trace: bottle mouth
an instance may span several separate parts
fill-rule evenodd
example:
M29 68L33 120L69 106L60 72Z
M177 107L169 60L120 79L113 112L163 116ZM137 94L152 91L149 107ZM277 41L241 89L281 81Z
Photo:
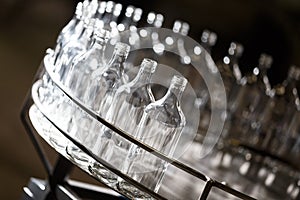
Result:
M144 58L141 64L141 68L142 70L147 72L154 73L156 69L157 65L157 62L153 60L148 58Z
M110 38L111 36L111 32L105 29L100 28L100 29L96 27L95 26L94 34L96 38L96 39L100 39L105 41L107 42Z
M232 42L230 45L230 47L228 51L228 52L230 55L234 55L239 58L240 57L242 56L243 52L244 49L242 45L236 42Z
M120 56L125 57L127 57L129 53L130 49L130 46L128 44L120 42L118 42L115 46L115 53Z
M76 9L75 14L78 19L80 19L80 18L82 15L83 10L83 6L82 2L79 2L76 7Z
M187 79L182 76L178 75L174 75L171 80L171 85L175 87L180 88L182 90L184 90L186 86L188 81L187 80Z
M273 58L269 55L265 54L261 54L260 58L259 59L259 68L262 69L269 69L271 66L273 62Z
M93 18L85 18L84 21L84 27L88 29L94 29L94 27L96 20Z
M291 66L288 72L288 76L293 79L295 80L299 80L300 78L300 68L296 66Z

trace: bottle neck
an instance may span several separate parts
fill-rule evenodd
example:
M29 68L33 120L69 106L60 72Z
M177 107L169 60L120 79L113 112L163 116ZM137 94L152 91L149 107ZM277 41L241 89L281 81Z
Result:
M239 69L238 58L236 55L228 55L230 61L229 64L228 64L233 75L237 81L240 81L242 77L240 67Z
M297 84L299 84L299 80L291 79L293 78L287 78L289 79L285 80L283 84L285 88L285 93L288 99L289 98L293 98L297 96L298 96L297 89Z
M104 50L106 45L106 43L105 39L97 37L98 36L94 36L94 37L91 44L91 48L92 48L99 51L99 50L103 53L101 53L103 57Z
M151 79L151 78L153 74L150 70L140 69L139 73L138 73L133 82L136 84L140 84L142 85L150 83Z
M115 54L114 54L112 58L109 62L108 64L108 68L106 69L111 70L118 71L119 75L123 74L124 70L124 66L123 65L126 59L126 56Z
M171 103L175 105L176 104L180 102L184 89L185 88L181 86L171 85L168 90L166 94L163 98L165 101Z

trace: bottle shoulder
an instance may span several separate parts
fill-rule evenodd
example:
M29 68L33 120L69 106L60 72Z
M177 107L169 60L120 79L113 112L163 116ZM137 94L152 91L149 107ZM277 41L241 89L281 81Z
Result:
M185 125L186 121L184 114L180 106L179 102L176 102L175 104L167 102L160 101L156 101L148 105L145 109L145 113L152 119L154 119L167 126L172 127L182 127Z

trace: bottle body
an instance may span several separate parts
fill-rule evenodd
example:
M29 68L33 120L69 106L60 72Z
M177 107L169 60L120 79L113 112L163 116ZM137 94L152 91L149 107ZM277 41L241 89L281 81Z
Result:
M185 125L185 117L180 106L180 99L187 81L182 77L174 76L171 82L171 86L165 96L161 99L148 105L145 110L140 122L134 135L136 139L150 146L156 150L168 156L172 157L182 130ZM161 182L168 165L169 164L137 146L132 144L128 153L123 170L123 172L152 190L157 192L161 184Z
M155 61L148 59L144 59L141 65L139 72L135 78L130 82L122 86L117 90L110 107L105 118L111 123L122 130L131 135L134 132L142 117L145 107L152 102L154 102L154 98L149 84L151 79L151 77L155 70L157 64ZM98 155L117 167L122 166L127 154L130 144L127 140L115 133L104 125L101 131L102 135L101 145L97 145L98 149Z

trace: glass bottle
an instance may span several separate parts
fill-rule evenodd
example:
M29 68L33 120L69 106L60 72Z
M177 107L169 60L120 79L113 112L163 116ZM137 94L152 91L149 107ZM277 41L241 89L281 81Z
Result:
M129 134L133 133L140 121L144 110L146 106L155 101L151 89L150 84L151 78L157 66L157 62L153 60L145 58L142 62L139 72L132 81L122 86L117 90L110 108L105 119L109 122ZM101 136L97 138L97 141L93 148L93 152L116 168L121 170L128 152L130 144L127 140L115 133L104 125L100 130ZM95 162L92 167L95 172L108 179L116 181L117 177L113 175L106 170L98 167L98 166Z
M107 2L103 1L101 1L98 6L98 8L95 14L95 18L101 20L102 22L103 18L106 8L106 6Z
M164 97L148 105L145 109L144 113L135 133L134 132L134 137L138 140L150 146L168 156L172 157L183 128L186 123L185 117L180 105L180 100L187 83L187 80L181 76L175 75L172 79L169 89ZM129 176L155 192L157 192L159 188L166 169L168 165L166 162L147 152L135 145L131 145L131 146L124 165L123 172ZM120 185L123 189L127 188L125 183L121 181ZM128 190L136 195L137 195L133 188Z
M95 19L91 19L87 20L87 18L84 25L85 27L79 37L80 38L70 40L63 48L59 55L58 56L61 63L57 66L56 65L57 70L54 71L58 77L58 79L62 81L63 85L65 82L66 78L68 75L71 64L74 57L80 55L84 52L86 51L90 44L90 39L93 32L94 28Z
M217 40L217 36L216 33L213 32L208 30L204 30L202 33L201 40L201 46L210 54L211 54L211 50L212 48L215 44Z
M116 4L114 7L112 14L112 17L108 25L109 25L108 28L110 31L111 29L112 37L115 37L118 33L119 35L119 32L117 28L117 25L118 19L121 13L122 9L122 4Z
M299 164L300 154L300 127L299 123L300 119L300 103L299 97L297 103L296 101L297 107L297 109L293 116L292 120L288 127L286 134L286 136L279 150L281 152L281 156L285 157L292 163L296 166Z
M117 89L128 81L126 74L124 74L124 64L126 60L130 50L130 46L124 43L120 42L116 44L113 54L110 60L104 68L100 68L94 71L91 76L91 80L89 84L85 99L86 105L92 108L92 109L100 114L100 116L105 116L111 104L114 95Z
M264 112L268 112L268 108L270 117L264 117L261 121L263 121L260 135L263 136L262 149L272 153L279 156L282 152L279 151L279 147L282 145L283 141L287 140L288 136L286 132L291 121L292 121L293 115L297 110L297 106L295 102L297 102L298 96L296 86L299 81L300 75L300 69L292 65L289 70L287 79L281 84L279 84L274 87L275 93L274 97L270 99L266 107Z
M258 67L255 67L252 74L246 76L246 81L245 85L241 87L237 94L230 111L232 116L232 124L228 133L229 138L244 142L248 144L254 144L259 141L254 140L250 142L249 138L251 139L254 133L259 129L261 125L258 119L261 119L260 115L263 114L263 111L272 93L271 87L267 75L267 70L271 67L272 61L272 57L265 54L261 54ZM245 82L244 78L241 82Z
M228 50L228 55L224 57L222 63L218 65L219 71L223 80L227 96L228 94L228 97L234 84L240 81L242 77L241 72L238 61L239 59L242 55L243 51L243 47L240 43L232 42Z
M300 77L300 68L298 67L292 66L288 73L288 77L283 83L285 86L285 100L286 102L284 115L280 121L282 125L280 128L275 128L276 134L276 138L273 139L270 145L270 149L274 154L285 157L291 153L291 150L296 150L298 147L298 150L293 152L292 154L299 153L299 143L299 128L298 126L299 118L300 103L299 96L297 89L297 85L299 85ZM292 161L296 158L291 158ZM297 143L298 140L298 145Z
M222 134L227 136L227 133L230 127L231 121L231 114L232 104L234 103L241 88L241 82L242 76L238 61L239 61L239 59L242 55L243 51L243 47L240 43L232 42L228 50L228 55L224 57L221 64L217 65L223 81L225 87L225 91L227 96L227 105L226 118Z
M121 129L125 131L126 133L131 134L134 132L142 117L145 107L149 104L155 101L154 97L151 90L150 83L151 78L156 68L157 62L153 60L145 58L142 62L140 69L136 77L130 82L122 86L117 90L112 103L108 112L105 118L110 122ZM106 144L102 151L108 152L110 159L112 159L110 163L116 163L116 166L120 166L120 162L122 163L126 157L130 144L124 139L118 135L113 134L111 130L104 126L102 130L104 138L100 140L102 144L104 140ZM102 153L98 151L102 158L107 156ZM111 152L106 148L112 148L112 152ZM104 145L97 145L97 148L102 146Z
M57 71L60 69L62 62L62 58L63 48L71 41L77 41L81 36L88 22L92 15L91 14L91 7L92 3L91 3L87 0L85 0L83 3L79 2L76 8L75 15L71 21L68 24L62 31L58 37L57 40L57 44L55 48L53 56L54 60L54 64L59 68L54 70Z
M135 9L135 7L130 5L126 8L125 15L122 20L118 26L118 27L119 32L121 32L129 29L129 25L130 26L132 22Z
M104 61L104 57L105 47L108 40L110 36L110 32L102 29L95 29L93 35L92 43L90 48L84 53L74 58L67 77L65 84L70 90L73 94L82 100L83 95L85 90L86 92L88 82L93 71L100 68L104 68L105 64Z
M71 38L77 38L79 37L79 33L82 31L83 27L83 19L82 21L83 13L83 6L82 2L79 2L76 7L75 15L73 17L68 23L62 30L58 36L56 41L56 45L55 47L53 56L54 60L54 65L57 61L57 57L62 48L70 39Z
M116 3L112 1L108 1L106 4L105 12L102 19L106 27L107 24L108 26L111 20L113 15L113 11L116 4Z

